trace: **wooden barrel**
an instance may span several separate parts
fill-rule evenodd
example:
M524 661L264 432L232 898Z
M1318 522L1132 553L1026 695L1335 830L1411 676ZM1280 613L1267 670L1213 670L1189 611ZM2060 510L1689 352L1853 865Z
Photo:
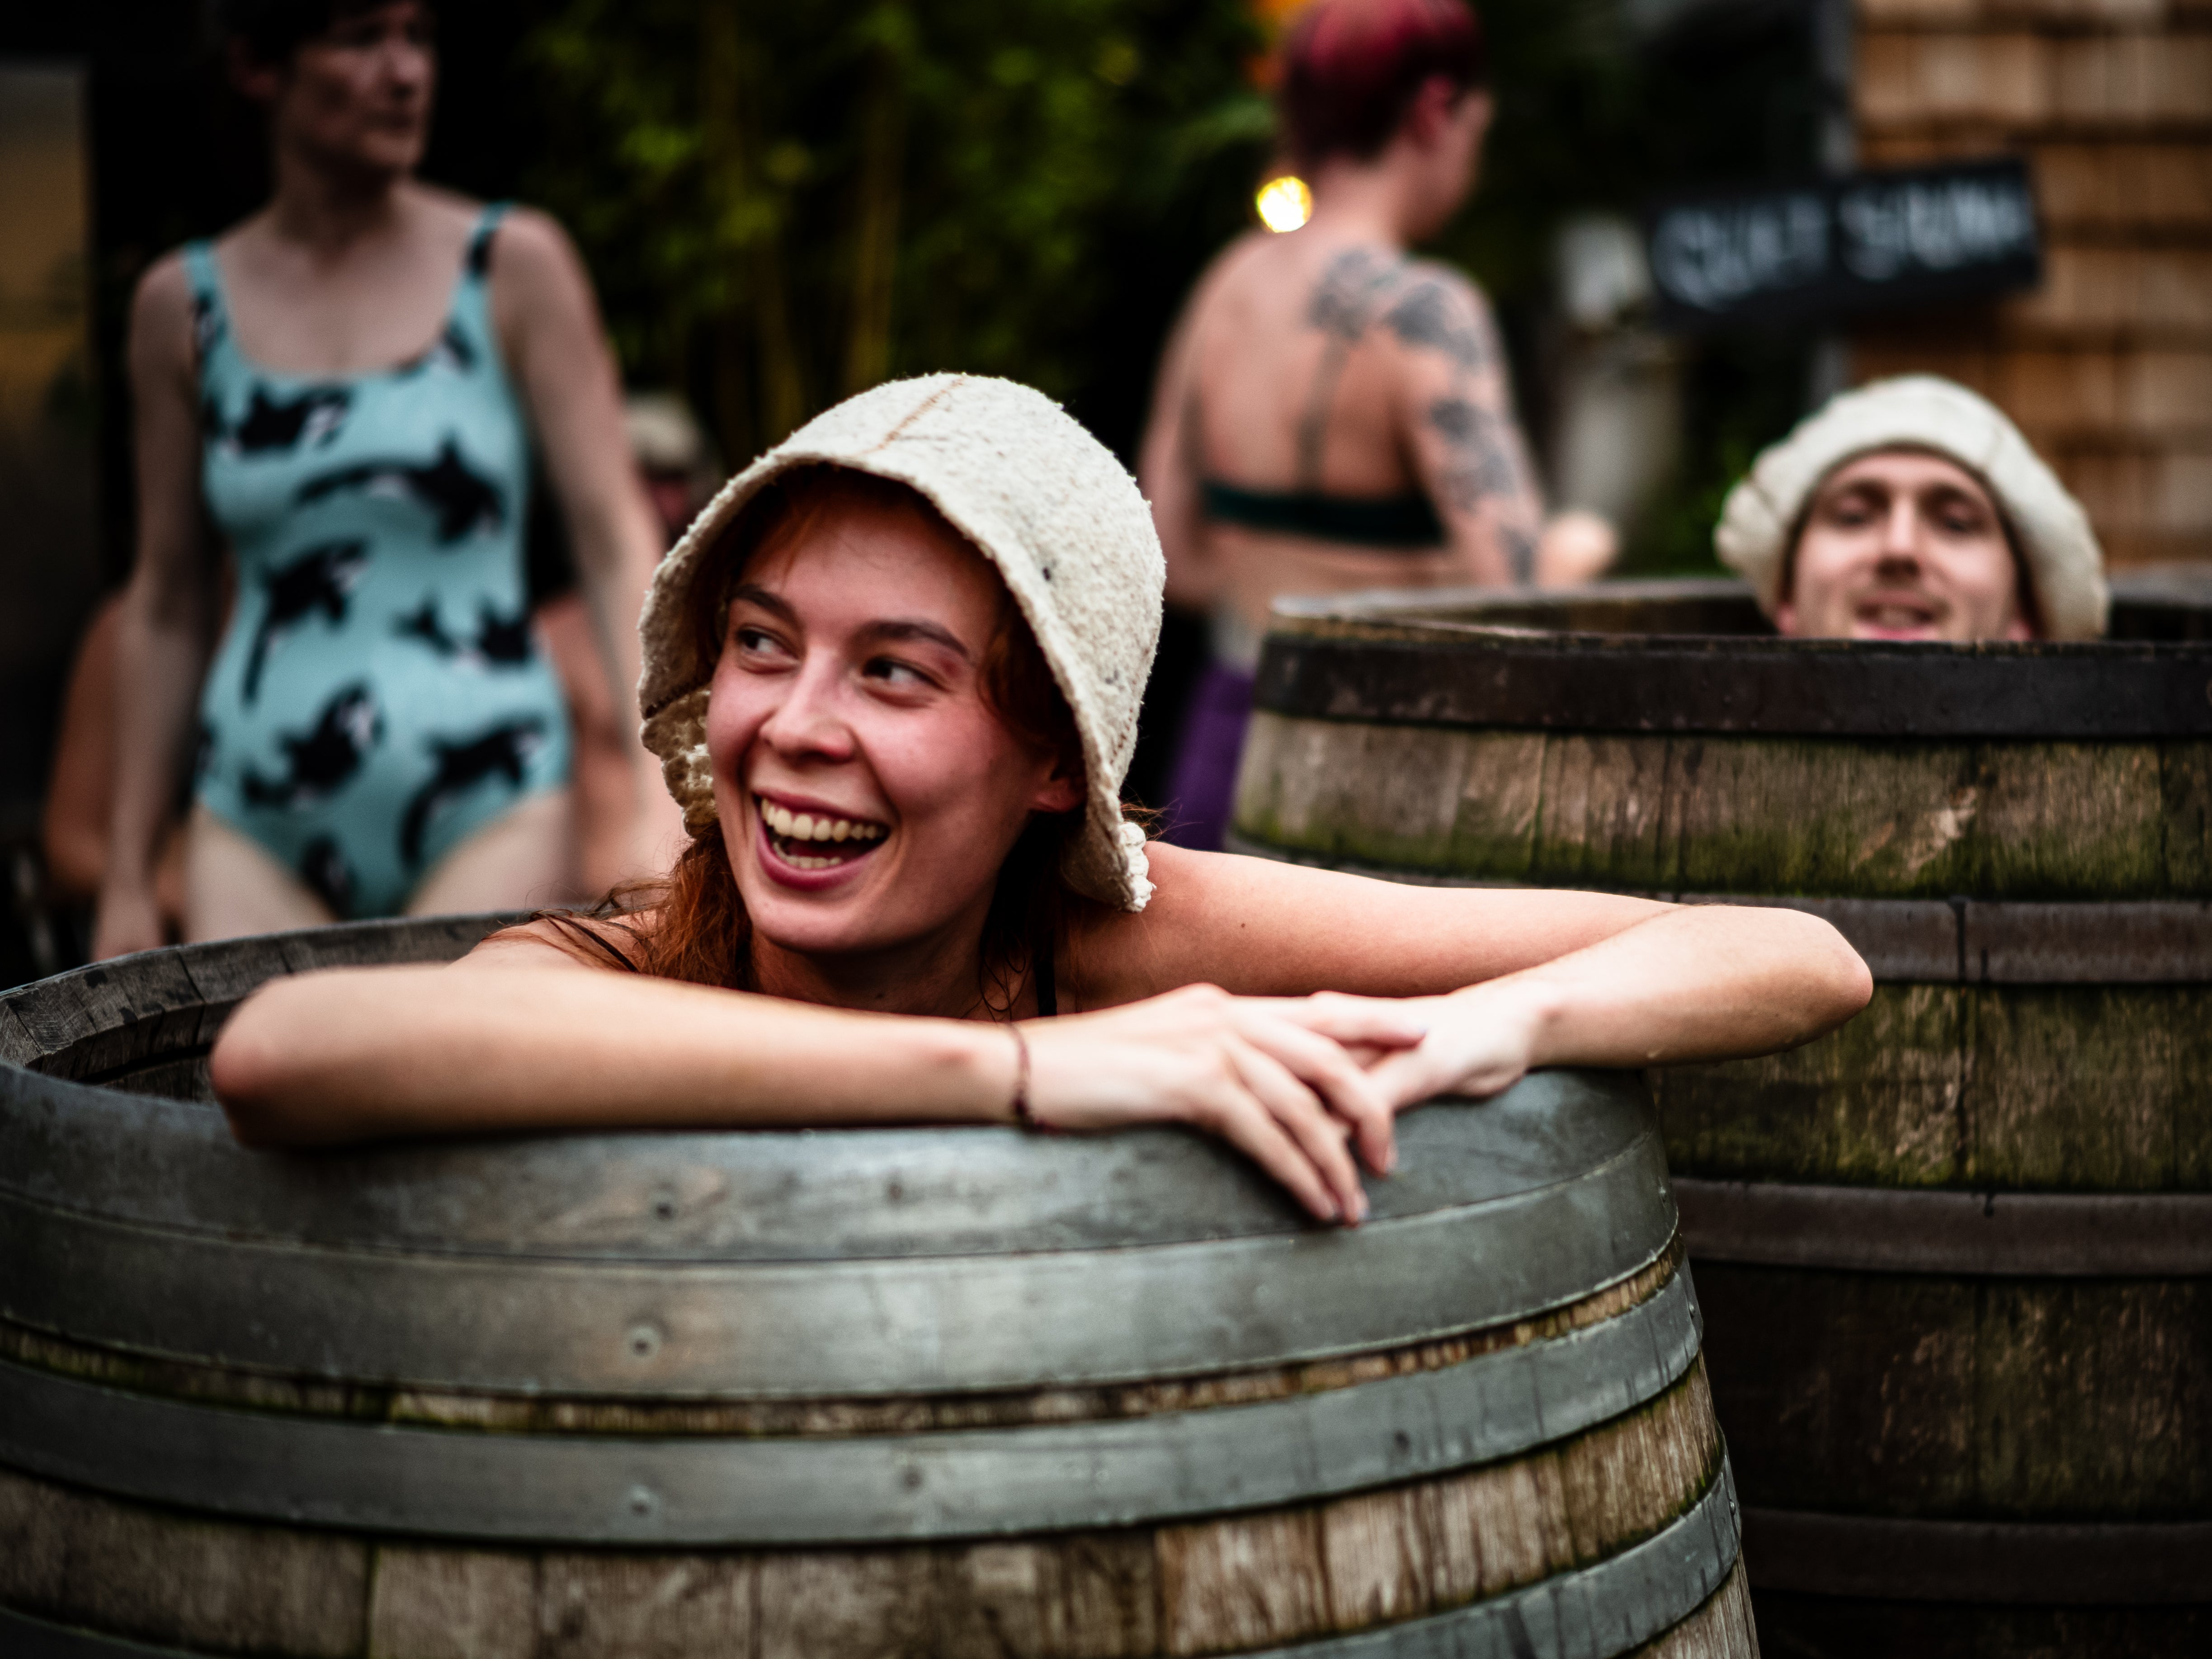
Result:
M450 958L484 931L484 921L375 924L155 953L46 981L0 1002L0 1650L77 1656L161 1651L296 1656L1091 1656L1273 1652L1328 1659L1650 1654L1696 1659L1754 1656L1728 1465L1711 1412L1656 1121L1633 1076L1553 1073L1486 1104L1439 1103L1404 1121L1401 1167L1357 1233L1318 1230L1218 1143L1167 1129L1085 1139L980 1128L542 1137L308 1156L243 1152L208 1102L204 1055L226 1012L268 975L333 963Z
M2212 1652L2212 675L2211 611L2147 594L2117 605L2113 641L2060 646L1896 646L1774 639L1740 586L1700 581L1506 601L1404 596L1281 611L1264 656L1235 823L1243 850L1431 882L1517 883L1788 903L1832 919L1867 957L1878 984L1871 1007L1834 1036L1772 1059L1659 1071L1651 1078L1709 1328L1709 1366L1746 1504L1746 1562L1769 1650L1789 1653Z

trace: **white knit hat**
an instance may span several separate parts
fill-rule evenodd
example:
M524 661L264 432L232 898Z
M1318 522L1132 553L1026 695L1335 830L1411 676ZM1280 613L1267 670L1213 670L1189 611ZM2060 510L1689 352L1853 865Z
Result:
M2101 551L2084 512L2006 416L1988 401L1954 382L1932 376L1908 376L1879 381L1838 396L1763 453L1726 499L1713 538L1719 558L1753 583L1759 605L1771 615L1778 603L1788 540L1808 499L1831 471L1856 456L1896 446L1934 451L1974 473L1993 494L2020 542L2046 639L2099 638L2105 630L2109 603Z
M1042 393L1000 379L942 374L878 386L821 414L732 479L704 509L659 568L641 612L643 742L661 760L666 784L695 832L716 819L704 726L714 662L699 658L692 613L694 577L704 556L749 500L779 473L815 463L842 466L909 485L927 499L996 568L1030 627L1072 711L1082 745L1088 793L1084 829L1066 849L1062 874L1078 892L1132 911L1143 908L1152 892L1141 829L1123 820L1119 792L1135 745L1138 714L1159 634L1165 565L1149 508L1127 471L1091 434Z

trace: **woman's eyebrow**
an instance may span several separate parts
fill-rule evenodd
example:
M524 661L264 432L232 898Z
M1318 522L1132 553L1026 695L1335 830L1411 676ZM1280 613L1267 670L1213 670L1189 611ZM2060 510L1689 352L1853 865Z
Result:
M965 660L970 659L971 653L957 637L939 624L920 619L887 619L871 623L860 631L863 638L891 641L919 641L938 645Z
M732 607L743 603L768 611L787 623L797 627L799 620L797 611L788 602L775 592L753 584L739 584L730 591L728 604Z

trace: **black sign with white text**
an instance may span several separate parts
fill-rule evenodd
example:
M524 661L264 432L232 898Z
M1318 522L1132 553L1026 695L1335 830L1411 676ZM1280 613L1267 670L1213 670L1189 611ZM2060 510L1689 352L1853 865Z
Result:
M1819 319L1847 313L1941 305L2034 285L2040 280L2041 262L2032 184L2024 161L2010 157L1969 163L1845 174L1788 187L1668 198L1645 212L1647 248L1661 323L1680 329Z

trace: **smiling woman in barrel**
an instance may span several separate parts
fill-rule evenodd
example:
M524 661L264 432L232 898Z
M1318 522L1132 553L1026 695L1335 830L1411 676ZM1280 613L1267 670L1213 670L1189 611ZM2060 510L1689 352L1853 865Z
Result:
M1785 635L1878 640L2009 641L2091 639L2103 635L2109 603L2100 550L2084 512L2006 416L1973 392L1935 376L1909 376L1880 382L1838 396L1764 453L1727 498L1714 539L1721 560L1752 581L1760 604Z
M1865 967L1826 923L1783 909L1687 908L1601 894L1421 889L1148 842L1119 799L1159 622L1164 564L1146 502L1115 458L1043 396L1000 380L948 375L882 386L819 416L727 485L660 569L643 617L645 732L693 837L666 878L623 914L543 919L493 937L454 966L329 970L272 984L244 1004L215 1047L211 1075L238 1135L253 1144L302 1144L428 1133L562 1127L1018 1121L1065 1131L1182 1121L1240 1146L1319 1218L1357 1221L1366 1209L1352 1156L1387 1171L1395 1109L1445 1091L1490 1094L1539 1066L1625 1066L1776 1050L1848 1019L1869 994Z

